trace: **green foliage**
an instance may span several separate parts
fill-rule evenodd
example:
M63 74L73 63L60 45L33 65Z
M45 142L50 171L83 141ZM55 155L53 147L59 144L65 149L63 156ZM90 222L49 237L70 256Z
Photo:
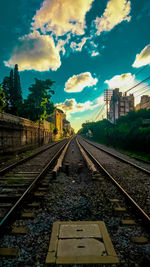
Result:
M23 102L22 95L20 79L18 68L18 66L16 63L14 70L11 70L10 73L9 78L8 76L4 77L2 84L1 97L0 102L1 100L1 106L0 110L3 110L8 113L15 115L24 117L29 119L35 121L39 120L41 122L47 118L47 116L54 112L54 106L52 102L50 100L51 97L54 92L51 88L54 82L49 79L48 79L44 81L35 78L35 83L30 86L29 90L30 92L27 99Z
M14 70L13 91L12 97L13 105L13 110L15 114L16 112L16 115L19 115L21 106L22 104L22 92L21 88L20 79L18 68L18 66L16 63ZM10 74L10 88L11 86L12 80L11 76L11 72Z
M27 100L25 100L23 105L22 116L31 120L35 121L40 120L38 121L42 121L47 118L47 116L53 112L54 110L54 106L52 102L50 100L51 97L54 92L51 88L54 82L49 79L45 80L45 81L35 78L35 83L30 86L29 90L30 92L28 96Z
M2 113L3 112L6 105L5 102L5 96L4 92L1 88L1 85L0 87L0 112Z
M5 112L10 113L14 115L15 115L19 116L22 108L22 95L20 82L20 78L18 70L18 65L16 64L13 72L13 70L10 71L10 76L8 77L9 76L4 77L2 85L3 90L5 94L5 102L6 104L5 108Z
M5 112L9 113L10 103L10 94L9 83L10 85L9 81L9 77L7 75L3 80L2 85L2 89L5 95Z
M66 128L63 128L63 134L66 138L68 131Z
M82 128L78 134L87 135L89 129L92 133L94 141L95 140L102 143L112 146L128 150L137 151L149 152L150 142L150 125L149 127L145 127L143 123L145 119L150 119L150 110L141 110L137 111L133 111L129 112L126 116L121 117L117 120L115 125L106 120L101 121L93 123L87 123L82 125Z
M56 128L54 128L53 133L55 135L57 135L58 131L58 129Z

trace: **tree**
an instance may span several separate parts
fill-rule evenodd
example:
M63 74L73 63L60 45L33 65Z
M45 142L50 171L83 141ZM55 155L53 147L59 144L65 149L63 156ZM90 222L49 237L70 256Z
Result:
M58 134L58 129L55 127L53 131L53 134L56 135Z
M9 81L9 77L7 76L5 77L4 78L2 84L2 89L5 95L5 112L9 112L10 106L10 96L9 83L10 85Z
M50 100L51 97L54 92L51 88L54 82L49 79L45 80L45 81L35 78L35 83L31 85L29 89L30 93L28 96L27 100L24 101L24 106L23 104L24 109L24 113L21 115L31 120L35 121L40 120L38 121L42 121L47 118L47 116L53 112L54 111L54 107L52 102Z
M5 95L1 87L1 84L0 87L0 112L2 113L4 110L6 104L5 103Z
M12 85L12 101L13 107L12 105L13 111L14 114L15 112L15 115L19 115L19 112L21 108L22 100L22 93L20 81L20 78L18 70L18 66L19 65L15 64L14 72L14 76L13 85L12 82L12 76L11 76L12 74L10 73L10 89Z
M9 78L7 75L3 80L2 87L5 94L5 103L6 101L5 111L12 114L16 115L20 115L20 112L22 108L22 95L21 90L20 79L18 70L18 66L16 63L14 70L15 71L11 70L10 73Z

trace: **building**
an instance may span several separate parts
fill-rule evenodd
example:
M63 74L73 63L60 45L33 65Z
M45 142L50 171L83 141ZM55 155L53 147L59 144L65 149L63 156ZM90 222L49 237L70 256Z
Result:
M47 120L50 122L51 122L55 125L54 134L54 135L53 139L59 139L65 136L69 136L71 135L72 129L69 121L66 120L66 114L61 110L56 108L53 114L49 116Z
M150 96L146 95L142 95L144 96L141 96L141 100L139 104L136 105L135 110L146 109L150 109Z
M133 111L134 109L134 98L133 94L130 94L128 97L127 95L122 93L121 91L120 93L118 88L117 88L113 90L113 93L110 102L110 104L108 118L111 122L115 123L116 120L122 116L126 116L129 111Z
M66 136L70 136L71 134L72 129L71 126L70 122L65 119L63 121L63 131L64 129L66 133L65 134Z

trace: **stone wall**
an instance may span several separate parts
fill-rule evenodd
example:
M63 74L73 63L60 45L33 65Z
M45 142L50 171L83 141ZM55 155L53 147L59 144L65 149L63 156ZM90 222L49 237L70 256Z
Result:
M52 134L55 126L53 123L45 121L45 122L40 124L30 121L30 120L18 117L8 114L4 113L0 113L0 153L12 151L17 151L21 149L33 146L41 145L46 144L51 141L52 141L53 137Z

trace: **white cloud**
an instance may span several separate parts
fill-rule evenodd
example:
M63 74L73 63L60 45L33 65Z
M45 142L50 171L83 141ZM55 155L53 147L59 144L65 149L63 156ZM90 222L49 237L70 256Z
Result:
M131 3L130 1L124 0L109 0L107 4L106 8L102 16L101 17L97 17L95 21L94 20L97 30L97 35L101 35L99 34L104 31L108 31L112 30L115 26L123 21L130 21L130 16L128 16L130 12L131 6L130 8Z
M91 101L87 101L83 103L77 103L75 99L74 98L72 99L66 99L65 102L56 104L55 106L60 109L64 111L66 114L68 119L71 116L69 115L75 113L79 112L82 112L87 110L92 109L92 103Z
M89 114L91 115L91 113L89 113L89 110L91 111L99 107L100 109L104 104L104 98L102 94L101 96L97 98L92 101L86 101L83 103L77 103L75 99L66 99L65 102L61 103L55 105L56 107L62 110L66 113L67 117L71 123L72 127L77 131L80 127L81 129L81 124L87 120L89 120ZM79 114L76 114L77 113ZM75 114L77 115L74 115Z
M55 44L53 38L47 35L40 35L39 31L34 31L34 32L19 38L19 44L15 47L12 55L10 59L9 60L4 62L6 66L11 67L12 67L16 64L20 65L19 66L19 71L27 70L31 70L33 69L39 71L48 71L49 69L56 70L60 67L61 64L59 52L60 48L55 46Z
M91 56L94 57L100 55L100 53L95 51L92 51Z
M137 68L141 67L145 65L149 65L150 63L150 45L148 45L139 53L141 54L137 54L134 62L132 66L136 68Z
M130 73L125 73L127 74L117 75L115 76L109 80L106 80L105 83L107 83L110 89L120 88L119 89L119 91L123 93L126 91L128 91L127 95L133 94L135 98L135 105L139 103L141 98L141 95L150 95L150 86L146 83L143 84L143 83L137 86L135 86L141 82L142 81L135 79L135 75L133 75ZM129 91L127 90L133 87L135 87Z
M38 10L33 18L33 22L30 29L30 33L24 36L19 38L18 43L14 49L11 56L9 60L4 62L7 67L13 67L17 62L20 71L27 70L47 71L50 69L54 71L58 69L61 65L61 61L60 54L64 55L66 53L66 49L65 45L70 42L72 35L83 35L86 28L86 19L85 21L86 14L90 9L94 0L55 0L43 0L43 2L40 9ZM77 51L81 51L83 46L86 42L86 38L83 38L81 42L76 46ZM66 34L66 39L64 39L64 34Z
M61 103L57 103L55 106L58 108L63 110L67 115L67 117L71 115L70 114L79 112L83 112L87 110L92 110L99 106L100 106L104 103L104 99L103 95L97 98L92 101L86 101L82 103L77 103L75 99L74 98L70 99L66 99L65 102Z
M92 77L90 72L84 72L86 73L82 73L78 75L74 75L70 78L68 80L65 85L65 89L64 89L65 91L70 93L75 92L80 92L86 87L90 87L94 85L98 82L98 79Z
M121 89L121 91L127 90L129 87L133 86L133 85L135 81L135 75L133 75L130 73L124 73L126 74L117 75L110 79L111 80L106 80L105 83L107 83L110 89L114 89L117 88Z
M71 47L73 51L81 51L86 42L88 38L84 37L81 41L80 43L72 42L70 46Z
M40 9L40 10L37 11L35 16L33 17L33 21L32 26L35 30L40 28L44 33L50 31L52 31L55 35L60 36L61 36L69 32L71 32L74 34L80 35L84 34L85 24L85 17L86 13L90 10L93 0L56 0L44 0Z

